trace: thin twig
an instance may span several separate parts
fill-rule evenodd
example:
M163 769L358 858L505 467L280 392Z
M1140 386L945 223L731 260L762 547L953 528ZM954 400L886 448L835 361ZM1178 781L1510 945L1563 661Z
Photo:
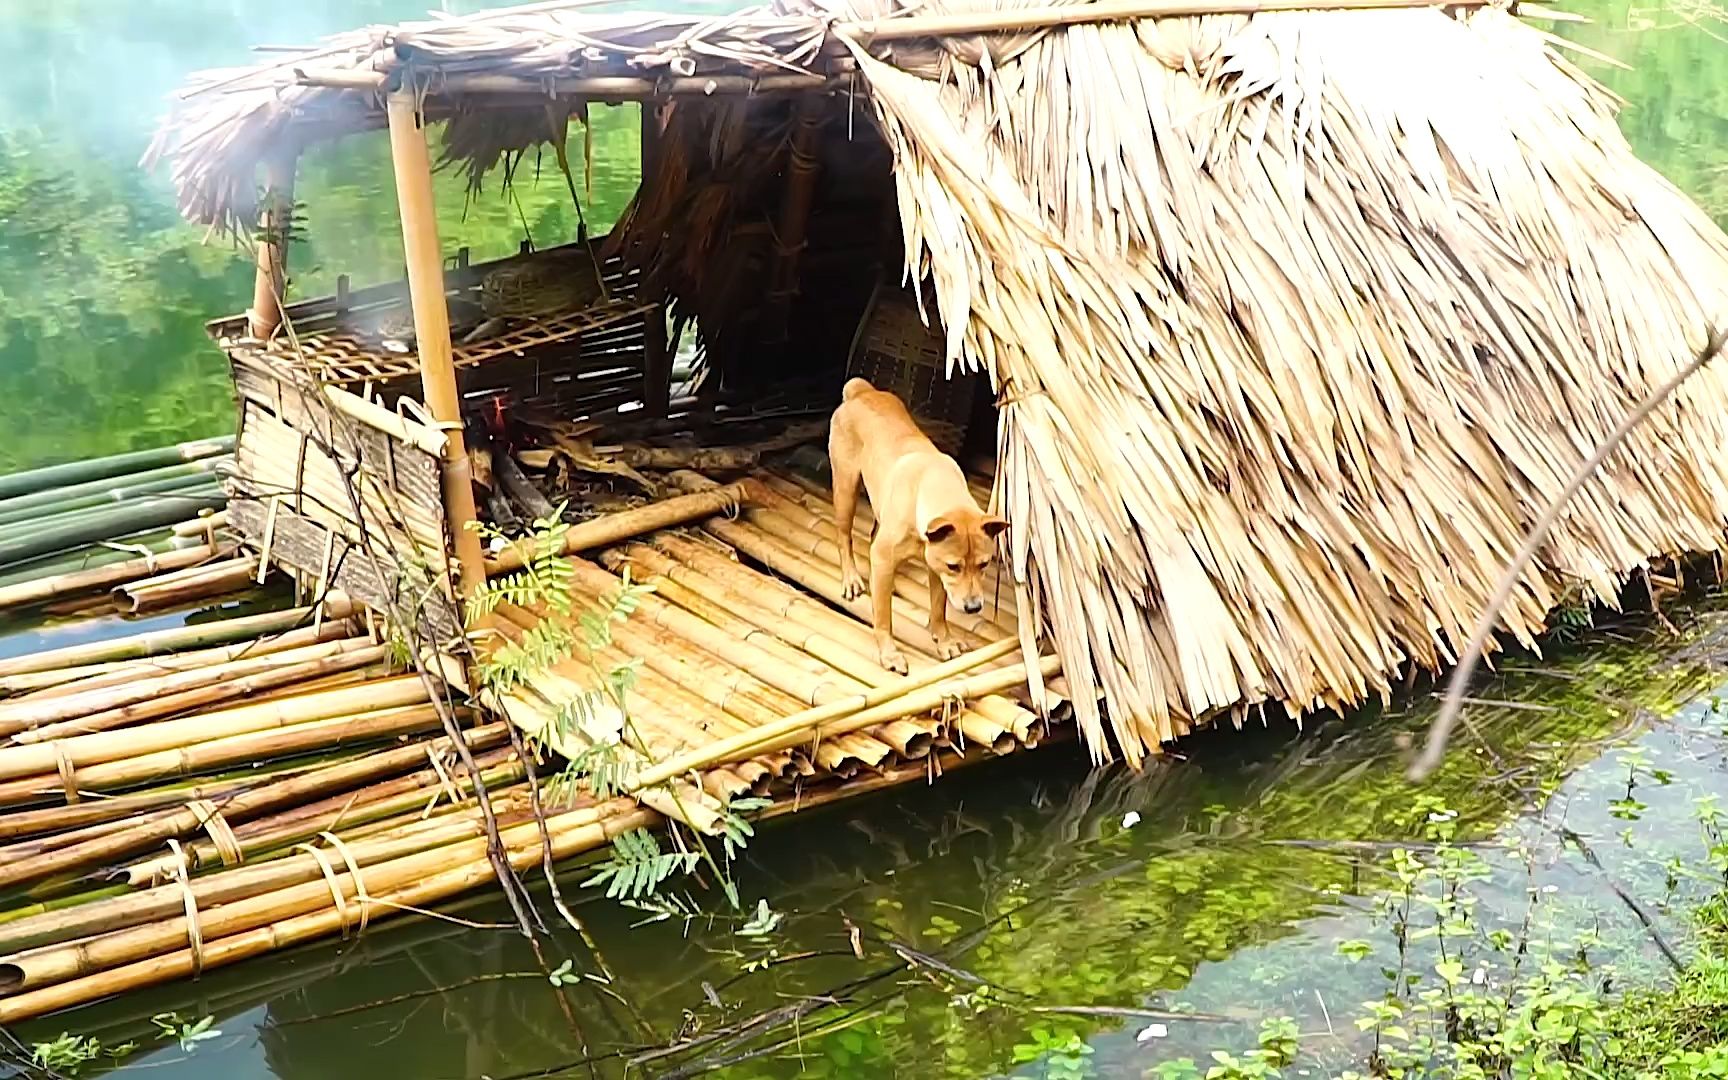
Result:
M1719 353L1728 339L1728 322L1710 333L1704 346L1692 360L1646 396L1572 473L1563 489L1550 500L1503 573L1492 597L1483 609L1450 680L1442 707L1432 724L1422 753L1407 772L1414 783L1428 779L1443 759L1452 730L1462 708L1465 689L1482 656L1502 610L1531 560L1545 541L1566 505L1626 437L1685 381Z

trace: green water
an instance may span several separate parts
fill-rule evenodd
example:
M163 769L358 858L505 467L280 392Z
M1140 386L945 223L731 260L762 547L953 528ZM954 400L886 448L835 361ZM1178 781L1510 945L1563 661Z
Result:
M1298 1018L1314 1074L1363 1050L1349 1016L1380 989L1389 931L1373 912L1389 886L1387 844L1416 834L1398 767L1406 738L1424 730L1432 705L1420 695L1391 709L1308 731L1217 733L1143 775L1089 769L1073 747L1052 747L768 826L749 849L739 883L748 901L764 896L785 919L766 939L741 937L727 918L656 922L582 892L580 868L565 875L590 939L560 930L538 956L511 932L483 927L505 916L489 896L458 911L473 926L426 920L373 930L356 944L314 947L25 1027L27 1042L69 1030L143 1045L119 1074L177 1080L665 1075L703 1053L733 1077L1136 1076L1162 1059L1251 1044L1258 1017L1277 1012ZM419 0L310 0L289 6L246 0L82 0L27 9L15 0L0 23L0 423L0 470L217 433L232 422L223 366L203 338L202 320L244 306L252 273L243 258L177 222L164 180L133 168L164 96L190 68L244 61L246 44L306 41L325 31L416 14ZM1688 619L1685 648L1635 622L1591 638L1587 648L1486 681L1477 694L1523 704L1483 710L1434 788L1497 872L1484 891L1488 917L1516 921L1529 895L1520 844L1537 850L1535 889L1554 920L1599 923L1603 947L1631 978L1661 973L1651 939L1608 886L1609 877L1642 900L1666 940L1687 947L1686 910L1711 893L1709 881L1667 881L1668 858L1698 859L1693 797L1725 787L1724 719L1712 709L1728 605L1713 600ZM1564 29L1574 39L1635 65L1629 72L1584 62L1632 102L1622 123L1642 154L1719 216L1728 216L1728 24L1591 0L1595 24ZM309 243L294 252L295 288L312 295L346 271L358 284L395 275L400 259L384 140L368 137L305 161L298 194L310 211ZM525 229L541 244L569 237L577 219L559 178L519 186L519 201L466 204L454 180L440 187L443 237L482 258L514 250ZM634 113L598 110L592 222L604 226L630 194ZM1637 821L1615 816L1633 745L1673 782L1645 792ZM221 1034L187 1052L156 1034L150 1016L210 1017ZM1554 838L1558 820L1590 838L1606 869L1597 872ZM1217 1018L1203 1021L1046 1011L1195 1009ZM1353 964L1335 946L1353 938L1373 942L1373 958ZM1089 1046L1073 1075L1048 1046ZM580 979L556 989L546 976L569 959ZM672 1041L711 1038L679 1054L643 1059ZM739 1027L770 1009L775 1022Z

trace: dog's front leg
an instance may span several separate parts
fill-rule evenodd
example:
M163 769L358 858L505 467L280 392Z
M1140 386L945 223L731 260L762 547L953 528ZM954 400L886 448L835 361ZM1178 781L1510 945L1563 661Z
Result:
M894 583L897 560L891 546L871 545L870 592L872 604L872 620L881 666L891 672L906 674L909 670L907 659L897 646L892 631Z
M946 618L947 610L947 594L938 576L932 571L929 576L929 630L935 642L938 659L945 660L959 656L965 650L963 646L953 638Z

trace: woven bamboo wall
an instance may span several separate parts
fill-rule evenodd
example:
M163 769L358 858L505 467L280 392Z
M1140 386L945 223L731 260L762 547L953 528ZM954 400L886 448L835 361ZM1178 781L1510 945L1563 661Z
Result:
M275 563L315 590L334 587L381 613L394 608L414 615L423 632L442 638L459 631L449 603L449 551L438 459L421 447L323 407L310 393L253 358L235 357L232 366L241 409L234 475L230 483L230 523Z

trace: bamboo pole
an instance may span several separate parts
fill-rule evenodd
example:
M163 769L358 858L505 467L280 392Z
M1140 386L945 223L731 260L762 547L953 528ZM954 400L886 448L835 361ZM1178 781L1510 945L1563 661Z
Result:
M1015 674L1023 684L1026 672L1024 663L987 674L993 683L1004 679L994 689L967 694L951 680L966 672L1018 649L1017 641L1003 640L905 677L897 686L881 688L808 709L733 740L722 740L698 752L659 765L636 779L633 789L651 785L714 761L723 761L743 748L782 736L793 736L793 746L816 727L861 715L891 703L896 705L934 688L939 691L929 709L939 708L946 698L979 696L1015 685ZM913 713L899 712L884 716L885 720L896 719Z
M618 664L640 656L645 670L638 676L654 687L655 698L669 701L675 710L694 715L705 715L707 705L719 709L718 723L730 719L738 725L735 730L782 714L769 699L776 694L797 708L797 702L740 669L717 664L661 628L639 626L628 620L613 628L615 648L601 651L605 662ZM510 629L525 630L547 616L507 604L500 604L496 611L513 640L520 637ZM777 776L790 776L795 770L789 753L766 757L761 764ZM567 661L556 669L566 672L575 662Z
M62 739L52 744L20 745L0 748L0 779L55 772L63 759L73 769L144 755L210 740L347 715L354 712L420 704L428 699L424 685L416 675L405 675L326 693L235 707L215 712L162 721L140 727Z
M219 777L203 782L168 786L76 804L12 811L0 815L0 839L14 840L23 837L81 829L106 823L121 822L167 807L176 807L197 799L219 800L258 784L302 774L327 764L295 764L290 766L255 770L257 774L240 777ZM0 910L0 922L9 914Z
M217 479L197 465L176 467L171 475L163 479L138 481L124 477L105 483L116 485L81 495L66 495L60 492L49 492L27 498L47 500L38 504L8 508L0 512L0 527L9 530L19 526L38 527L60 519L71 520L70 515L115 508L151 496L200 494L219 485ZM220 463L230 459L215 459Z
M328 654L295 662L284 661L250 674L229 674L213 684L158 696L147 700L86 715L15 735L15 744L41 744L135 725L161 717L169 717L243 698L260 698L272 691L322 679L335 673L358 674L362 668L372 668L387 659L388 646L367 644L367 639L355 639L356 648L335 650Z
M185 916L114 932L84 941L17 954L0 963L0 994L13 994L85 976L169 952L185 944L189 933ZM335 907L333 889L342 889L345 901L358 898L360 891L352 873L343 868L334 885L324 880L311 881L209 908L198 914L200 936L206 941L252 930L292 917ZM454 866L473 862L486 869L487 840L483 837L439 846L431 850L371 864L361 875L367 894L399 889ZM516 850L539 843L539 824L530 822L500 830L507 849ZM561 814L547 815L547 829L555 833L570 828Z
M201 807L189 799L181 806L165 810L110 832L73 841L60 837L50 838L51 849L27 858L14 856L11 849L0 849L0 889L95 865L151 848L169 837L181 837L203 828L209 816L218 815L229 828L271 811L333 792L344 791L424 757L434 749L424 743L408 748L381 752L352 762L313 771L243 791ZM469 738L478 745L495 745L505 740L502 725L492 725L490 729L475 729Z
M136 615L248 589L253 585L258 571L258 556L248 554L222 561L198 566L116 586L111 593L114 603L125 613Z
M10 1024L100 997L170 981L322 937L353 925L357 913L331 906L296 916L284 917L239 934L206 938L197 957L189 947L31 992L0 998L0 1024ZM363 875L370 901L363 904L370 921L383 921L405 910L430 905L493 880L494 870L484 856L439 871L436 863L415 875L391 874L391 881L406 877L394 888L381 887L369 872ZM562 824L556 816L549 820L551 858L560 860L602 845L618 834L655 824L656 814L638 809L572 828ZM508 848L507 857L512 868L522 872L538 865L543 855L539 829L530 825L524 839ZM363 906L353 899L352 875L342 874L337 880L354 908ZM459 844L436 850L448 866L450 854Z
M42 697L78 692L131 680L286 651L306 645L355 636L359 628L351 619L345 618L244 641L237 644L166 654L138 660L117 660L0 677L0 693L26 693Z
M288 241L292 227L294 180L297 152L292 146L284 146L267 155L264 160L264 189L256 247L253 303L247 314L249 336L260 341L269 341L282 322L281 302L286 293Z
M355 716L343 716L240 733L76 769L71 782L80 795L135 785L167 777L191 775L221 767L272 757L311 752L424 731L441 726L436 710L430 704L382 709ZM52 798L65 798L68 790L62 775L56 773L0 783L0 807Z
M39 516L53 515L55 507L88 496L99 496L112 501L116 494L135 490L140 485L199 478L212 483L216 468L233 462L232 456L221 455L168 465L131 475L93 480L65 487L34 492L0 501L0 515L13 515L22 510L37 511Z
M0 661L0 677L51 670L63 667L119 660L140 659L185 649L219 645L297 628L312 621L315 608L305 607L145 633L125 638L83 644L33 653ZM344 596L333 594L323 604L325 619L343 619L355 613L357 607Z
M141 703L264 671L295 665L305 661L370 649L374 660L384 655L381 647L373 645L369 639L362 637L308 645L297 649L181 671L73 693L40 698L30 697L0 705L0 735L15 737L15 741L30 741L16 737L31 729ZM0 765L0 778L10 775ZM0 748L0 759L6 758L8 752Z
M573 525L565 534L562 553L571 554L612 545L656 530L682 525L718 514L730 512L755 500L759 488L749 480L698 493L675 497ZM515 543L487 561L487 576L494 576L520 569L525 563L527 551Z
M21 496L145 471L231 452L234 446L234 437L230 435L217 438L191 441L155 449L136 451L100 458L83 460L0 476L0 500L8 500Z
M15 953L184 915L186 889L170 883L60 911L46 912L0 926L0 949ZM315 855L300 853L192 879L187 885L199 910L263 894L304 882L322 880L321 866ZM361 867L425 851L462 840L484 836L483 824L475 812L462 817L415 823L386 834L344 841L350 856ZM565 812L568 823L581 825L631 810L634 800L616 799L597 804L585 804Z
M784 747L795 746L807 739L835 737L888 721L939 709L951 702L967 700L1025 684L1028 670L1025 664L1013 666L919 689L850 715L815 725L803 720L805 731L765 735L744 746L742 752L753 755ZM1050 655L1042 658L1037 667L1048 675L1061 669L1059 657ZM724 760L711 755L719 752L710 747L710 757L691 767L701 768ZM727 755L739 753L737 748L728 748ZM784 726L791 726L794 718L789 718Z
M427 141L412 90L396 90L388 96L387 114L407 270L408 288L413 311L424 404L446 439L443 461L443 488L450 535L459 568L459 595L469 596L486 581L480 536L473 527L477 519L470 467L461 424L460 398L454 366Z
M834 24L833 35L862 45L921 37L957 37L977 34L1036 31L1081 24L1216 14L1251 14L1280 11L1308 11L1383 10L1450 6L1463 7L1482 6L1488 0L1473 0L1444 4L1429 0L1094 0L1072 5L918 16L900 16Z
M274 852L339 830L345 839L389 834L406 824L420 822L449 810L481 810L472 800L473 784L465 772L453 781L459 801L448 806L437 801L449 797L443 775L429 768L353 794L336 794L307 806L292 808L234 829L234 844L243 860ZM494 814L502 815L515 804L512 786L525 776L525 768L509 748L477 756L482 780L495 803ZM132 888L146 888L173 879L178 861L171 853L129 865L116 874ZM200 840L181 846L189 871L226 862L222 849L211 840ZM507 737L501 728L487 746Z
M187 512L203 506L218 508L226 504L226 497L218 493L206 496L160 495L144 499L49 528L43 528L28 535L16 535L0 539L0 565L8 565L92 543L169 526L184 518Z
M762 317L762 341L783 342L786 338L791 301L798 288L799 257L805 243L818 173L821 129L828 103L824 96L807 94L799 97L795 106L794 128L788 143L788 159L785 171L785 190L778 227L775 231L776 255L765 311Z
M195 566L217 556L210 548L201 547L175 551L84 570L78 570L0 588L0 610L36 605L66 596L102 590L142 578Z
M213 541L214 533L228 526L229 518L226 510L202 513L198 516L173 526L171 531L175 537L192 538L206 537Z

